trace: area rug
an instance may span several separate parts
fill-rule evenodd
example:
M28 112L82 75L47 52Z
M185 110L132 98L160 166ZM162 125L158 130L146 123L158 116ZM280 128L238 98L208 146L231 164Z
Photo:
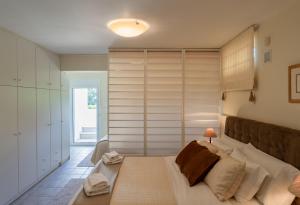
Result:
M72 198L73 198L76 193L80 188L83 185L84 179L76 178L74 178L70 180L63 188L55 197L55 198L48 203L46 204L49 205L68 205L68 204Z
M89 153L77 166L78 167L94 167L94 165L91 161L91 156L92 158L93 151Z

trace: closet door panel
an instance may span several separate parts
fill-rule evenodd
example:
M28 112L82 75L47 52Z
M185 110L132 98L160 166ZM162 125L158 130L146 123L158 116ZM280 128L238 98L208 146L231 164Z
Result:
M70 90L69 89L69 81L67 75L65 71L61 71L61 90L66 91Z
M50 93L50 103L51 123L51 164L52 168L54 168L58 166L61 161L61 106L60 95L60 91L56 90L51 90Z
M51 149L50 144L51 146L50 130L51 126L50 121L50 107L49 90L42 89L38 89L37 92L37 135L38 167L38 174L39 178L41 178L47 174L50 170L51 168L50 163L51 157Z
M0 79L0 85L7 85L16 86L17 84L17 38L11 33L0 29L0 74L1 72Z
M18 191L18 154L17 119L17 87L0 86L0 96L1 94L0 103L0 137L1 141L0 146L0 199L0 204L5 204L10 200L17 195Z
M60 82L61 84L60 67L60 66L58 57L52 56L50 62L50 89L55 89L59 90L61 87Z
M19 38L18 41L18 86L29 87L36 87L36 79L35 75L36 71L35 66L35 45L32 43L26 40Z
M49 80L50 70L50 61L49 56L47 52L41 48L37 47L36 50L36 70L37 88L49 88L50 84L50 78Z
M18 116L19 138L19 191L22 192L24 191L37 181L37 165L36 134L36 89L32 88L18 88Z
M70 155L70 117L69 106L69 94L67 91L63 91L64 92L61 92L62 111L62 159L63 161L67 159Z

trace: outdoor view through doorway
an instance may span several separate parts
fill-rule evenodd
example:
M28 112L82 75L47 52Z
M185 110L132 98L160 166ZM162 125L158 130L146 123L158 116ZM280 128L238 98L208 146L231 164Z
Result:
M97 88L73 88L73 115L74 143L77 144L92 144L97 142L97 122L98 96L98 92Z

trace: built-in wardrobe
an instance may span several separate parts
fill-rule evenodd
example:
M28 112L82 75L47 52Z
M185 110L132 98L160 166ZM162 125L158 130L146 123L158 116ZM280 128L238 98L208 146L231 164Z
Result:
M67 81L61 78L60 64L58 56L10 32L0 29L0 139L0 205L8 204L19 196L57 167L69 157L69 135L68 114L66 114L68 109Z

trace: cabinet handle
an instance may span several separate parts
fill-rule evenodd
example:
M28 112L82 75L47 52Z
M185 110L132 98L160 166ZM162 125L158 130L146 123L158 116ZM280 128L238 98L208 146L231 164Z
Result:
M21 77L20 79L19 77L18 82L22 81Z
M13 78L13 81L17 81L17 78Z

